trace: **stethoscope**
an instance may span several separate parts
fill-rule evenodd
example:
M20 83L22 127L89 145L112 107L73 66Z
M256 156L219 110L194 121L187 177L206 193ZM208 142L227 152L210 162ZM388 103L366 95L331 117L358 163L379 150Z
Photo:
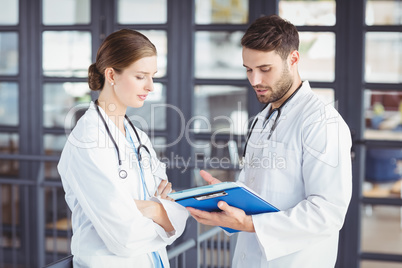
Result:
M265 120L263 125L263 129L265 128L268 122L276 111L277 115L268 135L267 140L270 140L271 137L278 124L278 119L279 119L281 115L282 107L284 107L286 103L290 101L295 95L298 92L302 85L302 82L297 89L282 103L280 107L274 109L269 112ZM243 153L243 159L245 158L247 146L249 140L256 124L258 120L258 117L256 117L248 133ZM262 110L264 110L269 104L269 103L264 106Z
M109 137L112 141L115 147L117 154L119 167L118 170L119 176L122 180L123 179L127 178L127 171L123 169L122 168L122 161L121 161L119 149L116 142L112 136L110 131L107 125L105 120L100 112L98 105L98 100L95 100L95 105L97 112L99 116L102 120ZM142 143L138 134L134 126L127 116L128 115L125 115L125 119L127 120L134 132L139 143L139 145L136 149L138 161L140 165L141 170L142 170L141 163L142 159L140 150L143 148L144 149L145 149L148 154L151 155L149 149L143 144ZM134 142L133 145L134 147Z
M151 156L149 149L143 144L142 143L138 134L134 126L127 116L128 115L125 115L125 119L127 120L134 132L139 143L139 147L135 148L134 143L131 138L131 135L130 138L136 152L137 158L139 163L141 179L142 181L144 196L144 201L145 199L145 187L148 194L150 196L151 196L146 185L143 172L141 163L142 159L141 153L140 151L142 148L146 150L149 155ZM98 100L96 100L95 105L97 112L99 116L102 120L109 137L112 141L115 147L117 154L119 166L119 176L122 180L123 179L127 178L127 172L123 169L122 168L122 161L121 161L119 149L116 142L112 136L110 131L107 125L105 120L100 112L98 105ZM161 263L162 265L158 267L163 267L163 264L161 260L160 261L160 257L156 252L152 252L152 256L155 263ZM130 135L127 128L126 129L127 135Z

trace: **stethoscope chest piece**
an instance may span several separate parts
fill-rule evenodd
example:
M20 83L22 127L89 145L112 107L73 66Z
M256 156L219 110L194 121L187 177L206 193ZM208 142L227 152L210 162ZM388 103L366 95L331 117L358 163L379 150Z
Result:
M126 179L127 177L127 172L125 170L121 169L120 171L119 169L119 177L122 179Z
M125 170L121 168L122 164L122 163L118 146L116 142L113 138L108 126L99 109L98 104L98 100L95 101L95 106L98 114L102 121L109 136L113 143L117 153L119 167L119 171L118 171L120 179L126 179L128 175L126 171ZM150 156L151 156L151 154L149 150L146 146L142 144L139 136L134 126L127 116L125 114L125 118L128 122L132 128L135 134L140 145L139 145L137 150L138 154L138 158L139 164L142 160L141 156L140 149L143 148L147 151Z

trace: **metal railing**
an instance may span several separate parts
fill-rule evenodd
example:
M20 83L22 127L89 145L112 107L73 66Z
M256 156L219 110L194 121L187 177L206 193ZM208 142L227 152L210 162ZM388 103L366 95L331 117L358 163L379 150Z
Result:
M71 215L60 192L62 189L60 183L53 182L38 186L31 181L13 180L1 180L0 185L0 198L2 204L0 208L0 267L10 267L27 268L38 267L32 263L33 254L40 254L36 258L42 258L41 263L45 264L53 262L66 256L70 253L71 231ZM187 222L186 229L182 236L168 248L168 255L172 268L229 268L231 264L231 258L237 235L227 236L220 227L209 227L197 223L191 216ZM44 195L43 200L44 207L40 208L36 211L29 211L28 207L29 198L22 198L30 195L29 188L38 187L42 189ZM41 246L33 242L30 236L33 222L29 220L33 214L41 210L43 217L41 225L34 228L43 231L37 238ZM31 247L35 244L38 249L35 253ZM48 209L48 213L43 212Z
M64 199L61 182L51 175L47 164L57 162L58 156L41 156L0 154L0 162L4 165L6 160L12 160L19 164L29 165L31 172L21 173L17 176L8 177L2 176L0 180L0 267L14 267L23 268L42 267L46 264L53 262L70 254L71 230L71 214ZM183 268L187 267L196 268L216 267L226 268L231 266L231 259L237 235L228 236L218 227L210 227L199 224L191 217L187 220L187 226L183 235L174 243L168 247L168 255L172 267ZM31 164L35 168L31 170Z
M172 268L184 268L188 267L207 268L227 268L231 267L231 261L233 254L233 252L237 238L237 233L229 236L219 227L210 227L199 224L193 218L189 218L185 232L182 237L182 239L168 248L168 255Z

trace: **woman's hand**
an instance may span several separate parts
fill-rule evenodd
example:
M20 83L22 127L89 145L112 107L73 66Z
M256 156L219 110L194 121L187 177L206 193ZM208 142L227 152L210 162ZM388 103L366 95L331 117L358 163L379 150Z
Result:
M172 183L167 181L168 180L162 180L158 187L157 191L155 194L156 197L160 197L160 198L172 201L174 201L175 200L169 197L168 196L169 193L174 192L174 190L172 190Z
M158 215L160 209L159 206L162 205L154 201L144 200L134 200L136 204L137 207L143 215L144 216L151 219L155 219Z
M153 220L153 221L161 226L166 232L170 232L174 230L174 228L171 223L163 206L163 205L157 202L148 200L134 200L136 204L137 207L144 216L148 218Z

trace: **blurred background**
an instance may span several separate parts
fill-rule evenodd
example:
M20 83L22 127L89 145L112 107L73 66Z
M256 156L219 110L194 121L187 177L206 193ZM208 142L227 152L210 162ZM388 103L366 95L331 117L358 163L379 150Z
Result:
M300 73L303 80L307 80L326 104L334 106L342 115L352 131L353 145L353 198L341 236L337 267L389 268L402 267L402 218L401 211L402 141L402 0L320 0L299 1L271 0L0 0L0 267L42 267L69 254L71 237L70 212L64 200L64 194L56 166L68 134L91 101L97 98L97 93L91 93L87 84L87 68L95 59L97 50L105 36L121 28L140 30L156 45L158 52L158 72L155 79L155 89L141 109L129 109L128 114L135 124L149 134L160 159L168 165L168 176L177 190L204 184L198 173L200 169L206 169L221 180L236 181L239 171L239 162L250 120L262 108L250 87L242 64L240 40L248 25L261 15L278 14L296 25L300 33ZM235 238L228 239L217 229L200 226L189 219L188 232L168 249L172 267L229 267Z

